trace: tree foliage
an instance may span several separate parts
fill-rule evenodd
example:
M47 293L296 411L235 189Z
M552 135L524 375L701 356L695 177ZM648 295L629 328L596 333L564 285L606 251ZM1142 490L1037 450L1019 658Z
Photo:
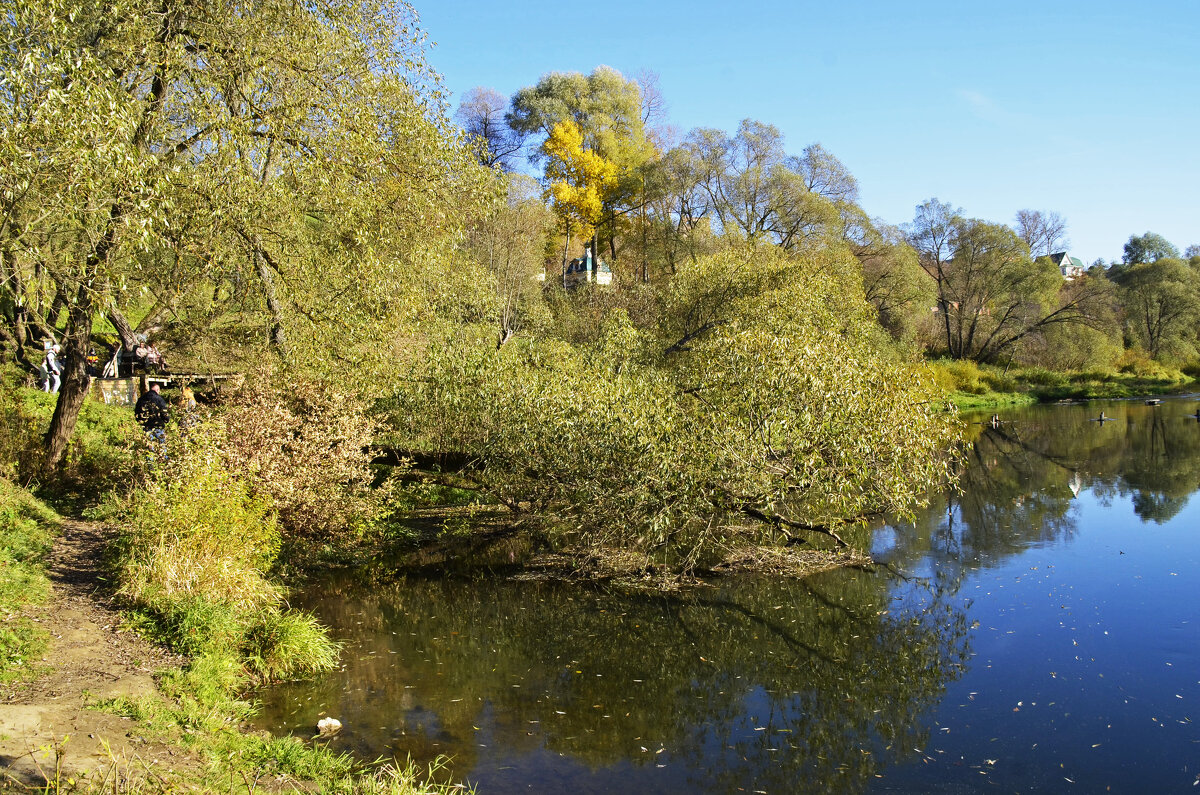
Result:
M856 263L847 255L831 263L787 257L773 249L705 257L681 270L666 299L661 322L654 329L637 329L621 311L609 314L592 345L572 346L547 340L506 345L500 352L446 350L432 357L397 417L446 417L444 424L405 432L438 434L437 446L461 452L471 463L461 476L518 513L541 518L551 539L626 547L693 564L734 545L833 532L844 518L890 509L907 510L917 503L924 488L945 473L942 453L954 434L954 421L941 412L936 389L920 369L895 357L856 285Z
M1104 280L1085 276L1067 283L1048 258L1032 259L1027 245L1011 227L965 218L949 204L932 199L919 205L913 222L906 229L910 243L916 248L922 267L933 280L937 295L937 321L945 350L952 358L994 361L1006 354L1014 356L1016 347L1058 326L1100 327L1111 321L1113 293Z
M216 296L249 296L264 341L284 356L307 362L382 360L380 346L365 344L402 320L412 321L427 310L428 265L448 253L459 208L475 202L483 184L444 116L436 77L423 62L423 38L407 4L383 0L323 7L272 2L225 6L133 0L97 5L68 0L47 2L12 2L3 29L4 117L1 237L9 304L27 306L30 292L45 288L66 311L66 371L57 414L47 441L52 462L61 456L87 386L84 363L94 319L103 311L125 307L143 286L179 294L205 283ZM336 339L339 357L329 356Z
M1152 262L1132 266L1121 277L1120 282L1126 313L1127 328L1134 341L1155 357L1185 360L1200 353L1197 329L1200 324L1200 274L1197 269L1178 259L1163 258Z
M592 149L585 148L583 134L578 125L570 120L555 124L542 147L546 160L547 195L567 230L576 229L582 238L590 238L603 215L605 204L617 185L618 173L617 165Z
M589 74L553 72L543 76L536 85L523 88L513 96L507 119L512 129L521 136L541 138L546 144L559 124L574 124L581 138L580 144L571 148L592 152L595 156L613 165L612 181L601 193L601 210L592 223L594 230L593 250L597 255L606 247L610 261L617 260L619 219L639 201L644 183L641 171L655 153L654 145L646 135L642 89L638 82L607 66L599 66ZM546 161L548 170L554 166L551 150L564 148L561 142L550 147L540 146L535 150L537 161ZM563 181L547 171L547 182ZM570 244L569 232L563 259Z
M1132 235L1124 247L1123 254L1123 264L1132 265L1157 261L1164 258L1178 259L1180 255L1176 247L1160 235L1149 231L1140 236Z
M493 287L495 306L493 313L498 345L502 345L520 331L544 323L546 319L538 275L544 276L546 242L553 226L553 216L544 204L533 180L511 173L505 181L506 196L468 224L463 253L483 269L475 278L486 278Z
M853 202L857 197L856 183L839 161L818 145L809 146L800 157L787 155L781 131L772 125L746 118L733 136L716 129L693 130L684 146L708 205L723 232L738 235L751 242L772 242L789 251L812 245L841 232L839 206Z

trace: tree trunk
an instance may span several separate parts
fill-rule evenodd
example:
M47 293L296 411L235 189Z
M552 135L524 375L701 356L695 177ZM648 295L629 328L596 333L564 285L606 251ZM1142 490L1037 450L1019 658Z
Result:
M66 295L60 286L55 292L55 296L51 303L49 314L45 316L46 325L53 329L57 329L62 312L66 305L68 300Z
M269 345L278 352L283 353L286 349L286 336L283 326L283 316L282 305L276 294L274 276L265 253L255 239L253 254L256 268L261 281L267 306L271 316L271 323L269 333Z
M608 239L608 245L610 253L610 268L615 269L617 258L617 253L615 247L616 224L615 217L615 208L610 208L610 225ZM598 251L597 253L597 262L598 260Z
M35 261L34 266L34 284L35 290L33 310L40 317L44 317L45 313L44 298L44 272L43 267L40 261Z
M14 358L19 358L21 351L20 347L15 338L5 324L0 324L0 361L7 361L6 349L12 348Z
M164 330L167 317L173 312L173 300L165 301L160 298L145 317L139 323L134 331L152 337Z
M110 321L116 330L126 353L132 354L137 345L137 338L134 330L120 311L112 307L108 314Z
M63 372L60 391L51 422L45 437L47 467L56 468L61 461L73 432L81 409L90 385L90 380L86 372L86 359L92 329L93 299L90 291L85 283L79 287L76 302L69 307L67 331L62 359Z
M570 243L570 224L568 219L565 224L565 239L562 260L561 271L563 288L566 288L567 276L566 278L567 268L567 261Z

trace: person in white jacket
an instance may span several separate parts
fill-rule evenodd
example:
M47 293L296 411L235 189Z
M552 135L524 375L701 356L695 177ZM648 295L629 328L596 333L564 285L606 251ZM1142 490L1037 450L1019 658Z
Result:
M61 350L59 345L53 344L46 352L45 358L42 367L45 374L45 378L43 386L44 391L51 393L58 393L61 383L61 364L58 359L58 354Z

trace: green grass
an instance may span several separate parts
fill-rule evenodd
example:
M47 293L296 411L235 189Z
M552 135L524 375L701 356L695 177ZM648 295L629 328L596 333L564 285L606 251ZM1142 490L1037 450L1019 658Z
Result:
M40 659L47 636L21 613L28 607L44 602L49 593L50 583L45 571L45 558L49 551L58 522L58 516L28 492L0 477L0 681L6 682L29 677L33 672L32 660Z
M951 394L952 402L961 410L1009 407L1065 400L1115 399L1179 393L1196 388L1196 380L1189 374L1163 367L1128 368L1118 371L1059 372L1038 368L1004 368L965 361L940 360L930 364L938 380Z
M195 697L182 678L168 676L160 696L120 697L99 702L93 708L125 717L137 723L137 731L182 747L202 758L207 766L198 779L151 782L131 778L126 787L115 791L132 793L177 791L179 785L197 787L205 791L254 792L253 782L275 778L278 790L371 795L439 795L452 792L474 792L446 781L445 760L439 759L426 768L398 760L363 763L346 754L334 752L322 743L292 736L273 737L263 733L248 733L237 728L250 711L250 704L238 701L239 708L231 710L223 703L215 704Z
M1017 407L1031 405L1038 402L1038 397L1031 393L1007 392L986 392L982 394L975 394L960 392L953 392L950 399L958 410L963 411L980 409Z

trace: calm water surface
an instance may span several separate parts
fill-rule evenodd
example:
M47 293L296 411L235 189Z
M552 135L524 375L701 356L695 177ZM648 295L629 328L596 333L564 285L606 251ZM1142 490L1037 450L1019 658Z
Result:
M314 682L286 685L263 693L262 727L308 737L322 714L336 716L347 726L332 745L365 756L454 757L449 775L493 792L930 792L1200 792L1200 632L1200 422L1187 418L1197 403L1173 400L1154 408L1136 402L1037 408L1006 414L1000 428L972 425L974 444L960 494L940 495L916 523L895 523L872 529L869 543L882 568L833 572L799 582L744 577L686 593L648 596L609 590L488 578L417 580L368 587L350 580L331 581L304 598L346 645L343 669ZM1101 409L1115 421L1093 422Z

